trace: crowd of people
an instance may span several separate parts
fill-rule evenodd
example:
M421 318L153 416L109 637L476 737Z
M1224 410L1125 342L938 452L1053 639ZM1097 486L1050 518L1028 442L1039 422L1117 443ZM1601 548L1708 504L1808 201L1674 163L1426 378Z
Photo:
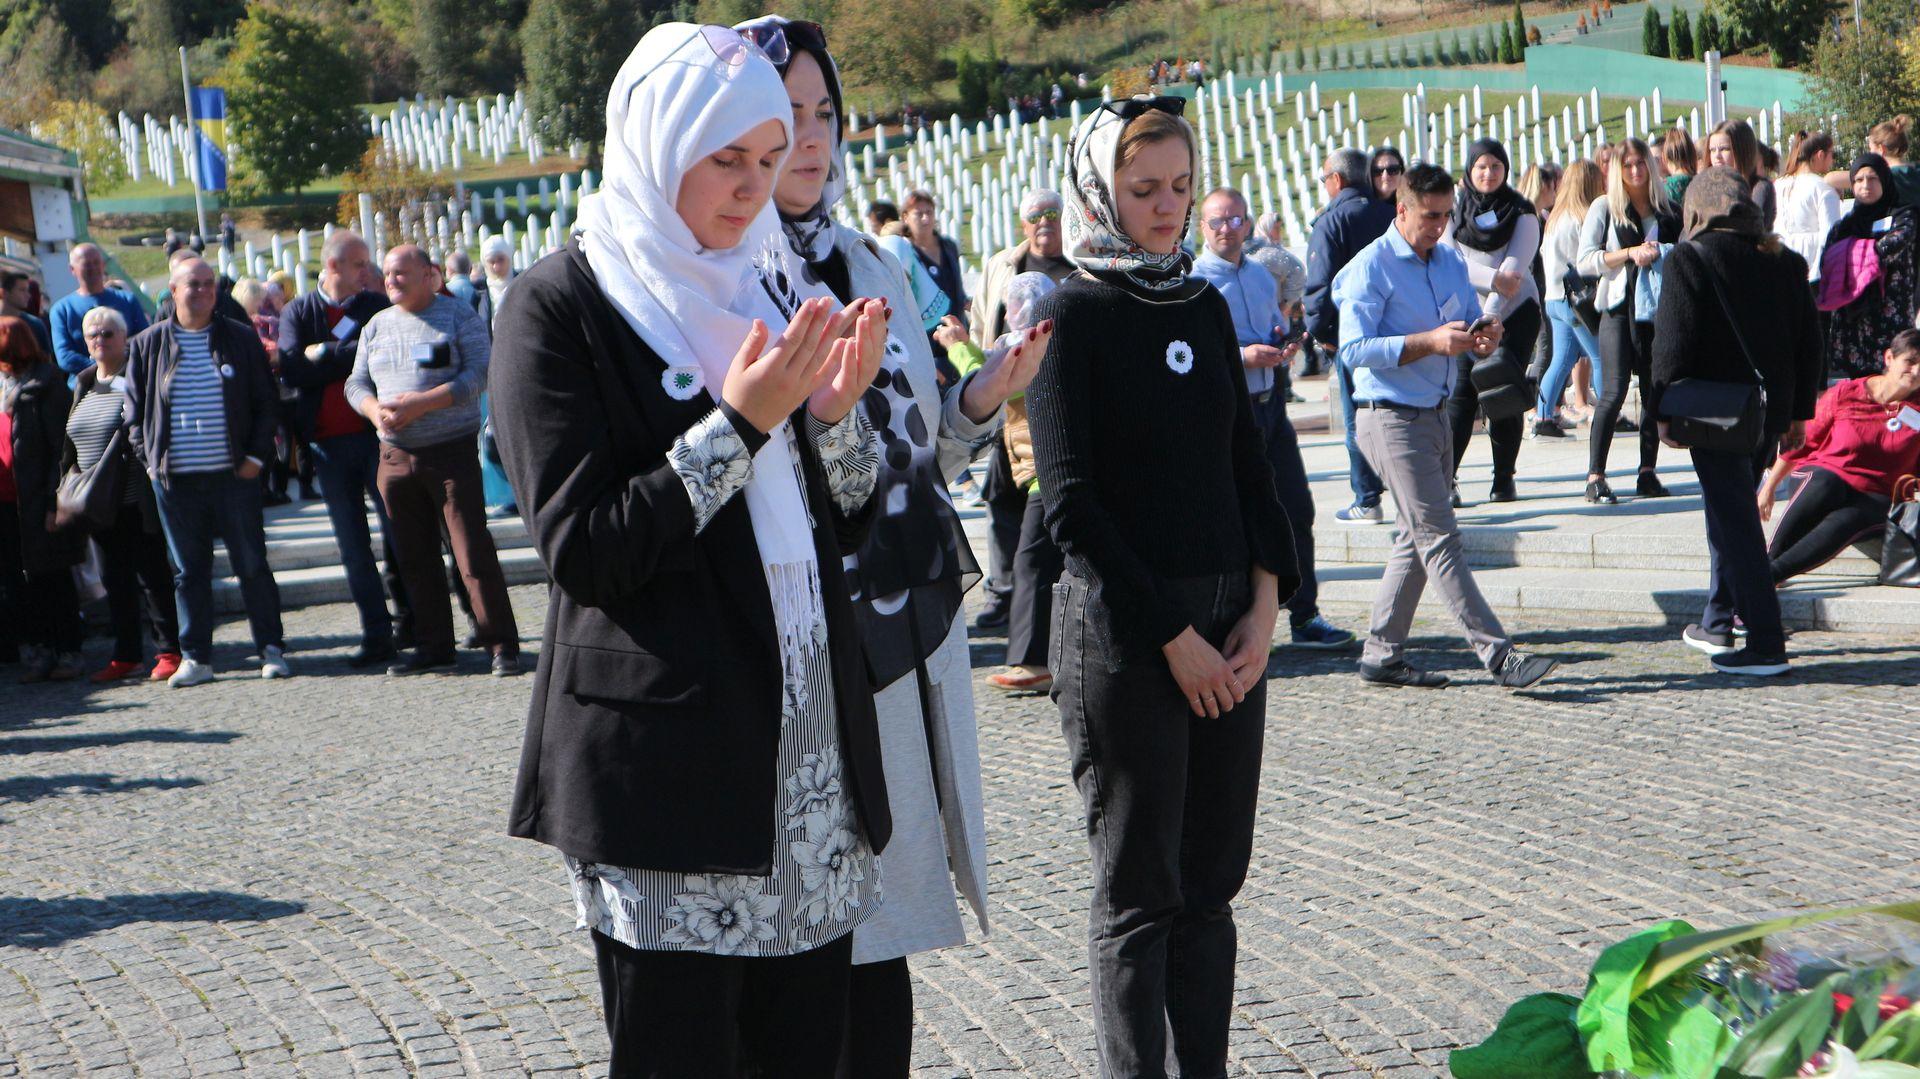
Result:
M188 245L173 253L166 309L151 325L88 244L72 252L79 287L40 325L30 289L0 287L0 630L20 630L28 680L81 676L78 566L92 538L115 641L102 682L141 675L188 687L213 678L213 540L224 541L264 678L292 674L263 522L270 472L313 477L325 501L362 629L351 664L411 676L455 665L454 595L498 675L519 673L519 631L485 519L484 469L501 470L551 585L509 831L554 847L596 955L615 1075L906 1076L913 1042L910 957L966 941L966 909L988 929L985 831L965 593L985 577L979 626L1009 630L999 689L1051 694L1093 855L1087 965L1102 1069L1123 1076L1225 1074L1236 955L1232 905L1250 866L1272 653L1283 608L1291 647L1358 650L1364 685L1437 689L1449 680L1407 660L1414 611L1430 581L1496 686L1536 687L1558 662L1520 648L1478 588L1462 547L1457 470L1482 419L1494 454L1492 502L1517 500L1524 440L1566 437L1580 400L1593 410L1586 500L1611 506L1607 451L1617 428L1639 436L1635 495L1660 498L1659 447L1691 455L1713 560L1705 610L1680 636L1727 674L1776 675L1789 668L1776 588L1875 529L1901 475L1920 470L1920 339L1905 119L1873 129L1873 148L1835 175L1830 137L1798 138L1777 181L1746 124L1717 126L1700 163L1682 132L1514 178L1504 145L1475 141L1459 177L1389 149L1332 151L1304 264L1234 188L1199 191L1196 138L1177 96L1110 100L1084 116L1069 140L1064 190L1026 193L1018 245L987 257L972 292L928 191L867 208L867 234L841 223L846 108L836 59L819 24L770 16L732 27L668 23L648 31L612 81L603 179L565 247L515 275L509 249L483 248L481 269L404 244L380 255L345 229L327 239L318 288L292 299L277 281L225 281ZM1390 496L1396 535L1364 635L1336 626L1318 610L1311 491L1287 405L1290 379L1324 370L1343 422L1352 497L1339 524L1379 524ZM961 525L954 484L980 464L990 528L984 576ZM1799 480L1769 547L1764 523L1788 477Z

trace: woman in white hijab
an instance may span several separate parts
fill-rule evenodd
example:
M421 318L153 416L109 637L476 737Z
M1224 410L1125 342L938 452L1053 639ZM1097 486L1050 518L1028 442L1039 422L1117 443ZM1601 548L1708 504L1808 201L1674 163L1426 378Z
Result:
M963 596L980 575L946 486L998 436L1008 394L1025 391L1046 348L1045 332L995 351L979 369L941 391L923 318L928 314L894 256L833 216L845 193L841 145L844 112L838 71L819 24L770 16L736 27L787 61L780 63L794 126L794 147L773 194L784 235L802 270L795 287L802 295L885 296L901 317L881 370L859 405L882 444L874 529L847 566L874 689L894 832L886 856L886 905L855 932L849 1036L841 1074L872 1079L909 1074L913 1007L907 955L966 943L956 888L967 897L983 935L987 930L985 838L969 648L962 614Z
M853 931L880 905L880 852L892 833L878 735L841 559L863 536L878 468L872 428L854 407L879 368L886 335L883 303L795 299L769 196L792 138L785 93L767 56L725 27L670 24L649 31L619 72L609 97L605 183L581 206L574 242L518 276L501 309L495 336L495 422L503 459L554 587L509 830L559 848L569 870L579 925L592 931L617 1076L831 1076L839 1056Z

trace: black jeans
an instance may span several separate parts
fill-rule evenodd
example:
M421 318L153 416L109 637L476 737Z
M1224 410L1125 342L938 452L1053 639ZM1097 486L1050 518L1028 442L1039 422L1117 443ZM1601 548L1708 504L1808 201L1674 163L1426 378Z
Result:
M906 957L852 966L850 973L847 1014L837 1079L906 1079L910 1071L913 1034L913 1005L911 977Z
M148 532L138 505L122 505L112 527L93 534L101 554L101 575L106 594L114 640L113 660L135 664L142 660L142 623L154 652L180 654L177 608L173 588L174 570L169 559L165 537L160 532Z
M1009 456L1004 439L996 439L981 492L989 513L988 574L984 586L989 602L1005 602L1010 599L1015 586L1015 560L1021 536L1023 518L1029 499L1028 491L1013 481Z
M1265 680L1248 687L1243 702L1216 720L1195 716L1159 654L1121 661L1111 615L1088 582L1069 574L1056 586L1052 696L1060 710L1074 778L1085 807L1095 881L1090 909L1089 969L1102 1074L1107 1077L1209 1079L1225 1075L1237 942L1230 904L1244 881L1251 852L1264 722ZM1250 603L1249 575L1242 574L1163 580L1163 594L1189 614L1193 627L1218 648Z
M0 655L12 662L22 644L47 648L59 653L78 652L82 648L83 630L71 567L64 566L42 570L30 570L25 567L18 502L0 502Z
M1766 540L1755 499L1758 476L1753 455L1692 449L1691 454L1701 489L1710 554L1710 585L1700 624L1708 633L1730 634L1736 612L1749 630L1747 648L1760 655L1775 656L1785 653L1785 637L1780 607L1767 557Z
M1479 409L1479 392L1471 379L1471 371L1478 357L1467 353L1455 357L1455 373L1452 393L1446 404L1453 440L1452 474L1456 474L1466 452ZM1530 299L1504 320L1504 334L1499 350L1500 359L1524 371L1529 363L1541 322L1541 307ZM1525 413L1488 420L1488 432L1493 454L1493 480L1496 485L1512 482L1515 474L1518 453L1524 436Z
M1605 476L1614 425L1621 413L1629 386L1629 376L1638 376L1644 394L1651 383L1651 359L1654 337L1652 323L1637 323L1628 315L1610 312L1602 315L1598 336L1602 357L1595 376L1604 379L1591 425L1589 473ZM1656 419L1644 411L1639 425L1640 471L1651 471L1655 468L1659 443Z
M1008 634L1007 663L1013 666L1046 666L1049 658L1053 588L1064 568L1064 556L1044 526L1044 499L1029 493L1021 524L1019 541L1013 561L1013 587Z
M1277 389L1265 402L1255 400L1252 405L1253 418L1264 439L1268 463L1273 473L1276 495L1286 514L1291 528L1300 579L1299 587L1286 602L1291 626L1297 628L1312 622L1318 615L1313 528L1315 508L1304 464L1299 450L1297 434L1286 413L1283 392Z
M1809 571L1829 561L1854 542L1885 527L1889 508L1888 500L1859 492L1831 471L1816 467L1809 469L1806 478L1785 509L1769 548L1773 581L1777 583Z
M596 931L592 933L611 1048L611 1079L733 1079L737 1077L833 1079L841 1049L851 962L851 933L817 949L789 957L745 957L633 949Z

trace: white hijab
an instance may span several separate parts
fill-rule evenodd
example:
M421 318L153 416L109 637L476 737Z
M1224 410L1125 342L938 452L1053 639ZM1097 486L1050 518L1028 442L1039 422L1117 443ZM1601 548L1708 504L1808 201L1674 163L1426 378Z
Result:
M783 82L772 64L751 44L737 65L723 59L695 25L669 22L648 32L619 70L608 98L604 177L599 191L581 201L576 228L600 287L644 342L675 372L688 375L716 401L735 353L752 326L748 310L764 319L774 340L787 322L766 299L755 263L770 245L784 250L777 213L769 198L735 248L703 249L675 208L681 184L690 167L766 121L777 120L791 143L791 108ZM789 664L819 624L817 572L810 513L796 473L788 422L783 421L753 458L753 473L744 492Z

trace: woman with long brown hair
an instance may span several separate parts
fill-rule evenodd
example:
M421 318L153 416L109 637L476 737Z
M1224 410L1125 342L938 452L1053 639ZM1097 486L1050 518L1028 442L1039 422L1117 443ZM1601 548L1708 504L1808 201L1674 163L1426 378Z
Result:
M21 682L73 679L81 676L82 629L71 568L83 558L85 538L78 533L54 531L54 510L71 397L65 376L41 348L29 324L15 316L0 316L0 636L0 649L16 653L24 666Z
M1730 167L1748 183L1752 199L1761 212L1763 228L1773 231L1777 208L1776 196L1771 182L1765 174L1761 146L1751 126L1744 121L1728 119L1715 126L1707 140L1706 167Z
M1810 134L1802 130L1796 136L1785 174L1772 183L1777 196L1778 210L1774 228L1784 244L1806 260L1809 280L1818 281L1821 271L1821 256L1828 233L1841 216L1840 200L1824 177L1834 163L1834 146L1832 136L1825 133Z

